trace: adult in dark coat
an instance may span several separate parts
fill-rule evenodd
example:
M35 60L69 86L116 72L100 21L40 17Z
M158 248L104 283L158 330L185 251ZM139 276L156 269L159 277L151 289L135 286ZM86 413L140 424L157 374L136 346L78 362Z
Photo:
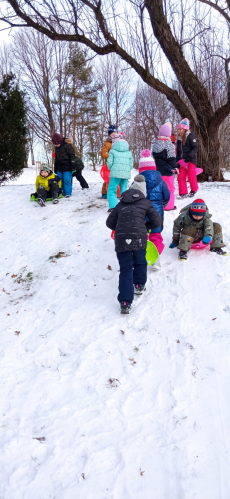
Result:
M119 287L118 301L121 303L121 313L129 313L134 296L134 289L139 294L144 291L147 278L147 263L146 258L147 236L147 230L154 229L158 227L162 224L162 220L150 201L146 199L143 193L132 185L132 188L124 192L118 204L112 211L107 219L106 224L108 228L115 231L115 249L120 266ZM145 181L143 176L139 175L134 178L141 177L146 189ZM145 223L145 217L148 217L149 221Z
M75 151L73 146L68 139L63 138L60 134L54 133L52 137L52 142L55 146L55 155L54 172L61 178L62 182L62 186L63 194L68 197L72 194L72 174L75 173L78 180L83 188L89 186L81 174L81 170L85 167L82 162L75 154Z

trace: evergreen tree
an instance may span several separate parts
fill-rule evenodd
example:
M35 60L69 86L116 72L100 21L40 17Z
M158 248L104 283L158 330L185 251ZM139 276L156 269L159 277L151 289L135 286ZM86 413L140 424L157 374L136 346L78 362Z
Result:
M92 159L94 168L95 158L96 155L94 149L94 133L99 129L98 118L97 93L100 87L93 82L94 78L92 66L88 65L86 58L86 51L81 50L77 44L70 45L70 55L68 64L66 70L71 79L71 87L66 90L66 94L73 99L73 104L72 113L67 113L72 122L73 130L73 143L78 154L82 157L85 146L87 147L90 159Z
M17 177L21 174L26 162L26 135L27 131L26 126L26 109L24 92L20 91L15 81L15 76L11 73L4 76L0 84L0 184L6 180L12 179Z

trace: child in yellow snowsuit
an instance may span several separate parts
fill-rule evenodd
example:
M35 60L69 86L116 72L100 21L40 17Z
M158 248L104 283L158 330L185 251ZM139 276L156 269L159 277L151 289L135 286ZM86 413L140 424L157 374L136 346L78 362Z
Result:
M41 207L45 206L46 199L50 197L53 198L53 204L58 204L58 197L61 192L61 180L59 176L55 174L47 167L41 167L40 173L36 180L36 190L35 197L37 197L37 202Z

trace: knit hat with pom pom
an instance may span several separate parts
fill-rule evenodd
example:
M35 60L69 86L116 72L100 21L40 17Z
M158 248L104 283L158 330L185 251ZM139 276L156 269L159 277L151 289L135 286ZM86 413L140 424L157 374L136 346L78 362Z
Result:
M178 129L182 129L189 130L190 126L190 124L189 119L185 118L184 119L180 121L180 122L177 126Z
M146 149L141 152L141 157L139 163L139 172L141 172L145 170L156 170L156 167L155 162L151 154L150 150Z

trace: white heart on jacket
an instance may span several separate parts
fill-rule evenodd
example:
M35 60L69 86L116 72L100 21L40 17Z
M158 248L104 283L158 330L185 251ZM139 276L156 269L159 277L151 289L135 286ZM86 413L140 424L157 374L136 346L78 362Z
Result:
M130 239L126 239L126 243L129 244L133 241Z

